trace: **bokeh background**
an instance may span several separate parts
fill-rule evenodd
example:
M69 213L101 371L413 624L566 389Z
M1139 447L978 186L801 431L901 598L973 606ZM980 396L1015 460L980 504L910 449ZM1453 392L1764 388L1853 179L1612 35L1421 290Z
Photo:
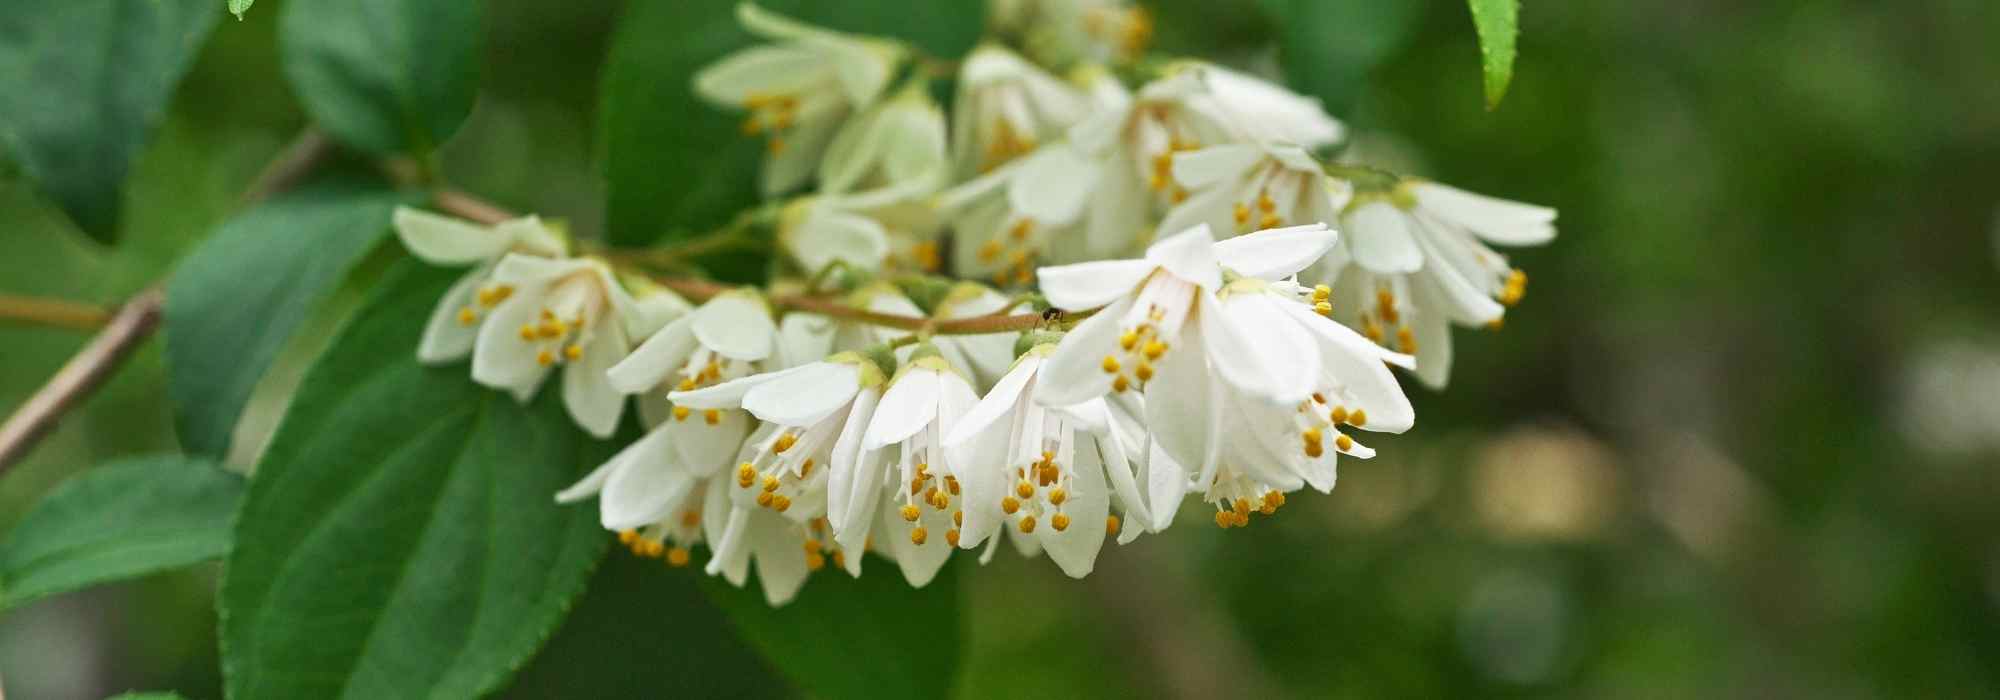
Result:
M1372 438L1382 457L1346 462L1334 496L1302 496L1245 530L1218 531L1193 513L1166 534L1105 551L1092 578L1072 582L1043 560L958 561L967 659L953 692L961 697L1206 696L1972 697L2000 695L2000 3L1983 0L1733 2L1728 0L1526 3L1515 87L1497 112L1481 109L1477 46L1462 3L1339 0L1326 27L1276 26L1249 0L1156 2L1157 47L1273 72L1278 32L1318 31L1352 58L1317 77L1367 156L1481 192L1559 207L1560 239L1515 257L1534 282L1502 332L1462 332L1450 391L1412 389L1421 419L1410 435ZM273 59L278 0L261 0L246 20L218 27L135 172L122 243L107 249L87 240L10 168L0 167L0 291L112 302L142 288L232 210L243 187L304 123ZM484 89L472 119L443 153L449 179L512 207L566 217L581 232L598 228L603 187L594 170L596 83L616 4L494 0L489 14ZM8 698L93 698L128 689L174 688L194 698L219 696L210 568L46 599L0 617L0 679ZM615 692L791 695L701 600L689 573L612 557L576 617L513 691L523 697L591 697ZM157 340L0 485L0 531L61 479L111 456L174 449ZM77 332L0 325L0 407L16 407L86 339ZM254 405L235 462L248 463L317 341L298 340ZM311 324L321 336L337 323L338 307Z

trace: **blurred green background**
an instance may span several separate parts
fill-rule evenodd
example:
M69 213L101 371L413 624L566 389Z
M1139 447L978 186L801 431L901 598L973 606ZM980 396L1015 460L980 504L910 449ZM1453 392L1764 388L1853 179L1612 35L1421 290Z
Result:
M1348 59L1316 76L1366 156L1469 189L1560 208L1558 241L1514 256L1534 282L1501 333L1463 331L1450 391L1412 390L1420 422L1407 436L1371 438L1380 458L1346 462L1334 496L1303 495L1246 530L1219 531L1192 514L1166 534L1107 549L1089 580L1070 581L1044 560L958 561L968 647L955 692L964 697L1075 696L1992 696L2000 693L2000 240L2000 5L1987 0L1732 2L1528 2L1513 92L1496 112L1482 110L1476 41L1462 3L1326 2L1326 27L1277 26L1253 2L1159 2L1157 46L1274 73L1273 36L1318 31ZM215 31L136 170L117 248L89 242L10 168L0 172L0 291L112 303L148 284L232 210L243 187L304 123L274 63L277 0ZM492 1L481 102L444 154L444 173L462 188L596 231L604 190L593 166L596 82L616 4ZM0 617L0 679L8 698L94 698L136 687L218 697L211 568L46 599ZM577 615L515 690L528 698L615 693L788 694L698 597L689 571L664 571L615 555ZM59 480L111 456L174 449L157 340L0 484L0 532ZM15 408L86 339L78 332L0 325L0 407ZM314 345L308 337L289 350L240 435L267 431Z

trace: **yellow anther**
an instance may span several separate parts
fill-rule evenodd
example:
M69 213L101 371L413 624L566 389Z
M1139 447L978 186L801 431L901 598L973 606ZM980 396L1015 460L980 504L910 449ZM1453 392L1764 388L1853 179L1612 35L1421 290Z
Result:
M791 504L791 499L787 496L781 494L774 496L771 506L776 512L783 512L787 510Z
M999 258L1003 250L1002 244L996 240L988 240L980 246L977 252L978 258L982 261L987 262L991 262Z
M1257 205L1260 210L1267 213L1275 211L1275 201L1269 196L1268 192L1260 192L1257 201Z
M742 462L739 466L737 474L739 483L744 487L748 487L755 479L756 471L750 462Z
M1022 518L1019 522L1019 531L1024 534L1028 534L1034 531L1036 524L1036 520L1033 515L1029 515Z
M555 360L555 356L552 351L545 349L538 352L537 357L537 363L542 366L546 367L554 365Z
M533 323L525 324L519 329L519 335L522 340L527 341L534 341L538 338L536 327Z
M1316 301L1324 300L1329 298L1331 293L1331 289L1328 285L1320 284L1315 286L1312 292L1312 298Z
M1323 436L1321 430L1317 427L1313 427L1307 429L1302 432L1302 437L1305 443L1310 444L1320 444Z
M927 540L927 533L924 527L919 526L912 529L910 535L911 542L916 545L923 545Z
M780 435L773 443L772 448L774 453L782 453L789 449L795 444L797 439L796 435L788 432Z
M550 339L560 337L566 334L567 328L566 324L559 320L545 320L538 326L538 332L541 337Z
M958 480L953 476L948 475L945 479L946 486L950 495L955 496L960 495L961 488Z
M1012 496L1004 496L1001 502L1001 508L1005 514L1011 515L1018 511L1020 507L1020 502Z
M905 504L900 511L902 518L908 522L914 522L918 520L920 516L920 511L918 507L913 504Z
M1032 497L1035 491L1034 485L1025 479L1018 482L1015 491L1016 495L1023 500Z
M1271 229L1281 227L1282 221L1277 215L1270 213L1266 213L1259 219L1258 226L1259 229Z
M1239 202L1235 204L1233 213L1235 222L1239 227L1247 225L1250 220L1251 212L1248 206L1243 203Z
M806 561L809 571L818 571L825 567L826 557L817 551L809 551L806 556Z
M1168 178L1162 175L1156 173L1150 176L1148 183L1149 188L1154 191L1160 191L1165 190L1169 182Z
M473 325L477 322L478 318L476 311L469 306L462 308L458 314L457 319L461 325L469 326Z
M1250 509L1248 498L1236 498L1232 505L1233 511L1238 514L1247 515Z
M1234 527L1242 527L1247 526L1249 519L1247 509L1246 511L1238 512L1232 514L1232 519Z
M1070 517L1064 513L1056 513L1051 517L1050 522L1051 527L1058 532L1065 531L1070 523Z
M815 465L815 459L808 457L801 464L799 468L799 477L803 478L810 474L811 470Z
M1503 317L1496 317L1484 325L1487 330L1496 331L1502 330L1504 326Z
M1311 396L1312 401L1319 403L1325 403L1326 400L1322 392L1314 392Z
M1149 381L1154 375L1154 370L1150 363L1142 361L1135 368L1134 375L1140 382Z
M690 562L691 554L687 548L675 547L666 551L666 560L669 565L675 567L684 567Z
M676 390L681 391L689 391L699 387L694 377L684 377L676 386Z
M703 414L705 423L709 425L715 425L719 423L721 414L719 409L706 409Z
M953 525L962 527L963 515L963 510L959 511L954 511L953 516Z
M1120 364L1116 357L1111 355L1105 355L1101 363L1102 370L1108 374L1114 374L1118 372L1120 368Z
M785 147L785 143L781 138L773 137L767 143L767 150L770 154L775 155L781 153Z
M771 506L776 496L771 492L766 491L758 494L755 500L757 505L767 507Z
M641 540L643 548L642 556L651 557L659 557L663 555L665 550L665 546L662 542L654 540Z
M1412 330L1407 326L1401 326L1397 332L1397 336L1400 352L1407 354L1414 354L1417 350L1417 344Z
M955 527L947 531L946 536L946 540L949 546L954 547L958 547L960 542L961 531Z
M1183 188L1177 187L1169 194L1169 201L1174 204L1179 204L1185 201L1189 196L1189 192Z
M1268 515L1273 514L1283 503L1283 496L1276 490L1266 492L1262 500L1260 510L1263 514Z
M1157 340L1151 340L1146 343L1142 351L1145 357L1150 360L1158 360L1168 348L1166 344Z
M1138 341L1138 334L1133 331L1126 331L1121 334L1119 342L1122 349L1129 351L1135 347Z
M1330 303L1326 301L1318 301L1313 304L1313 311L1321 316L1330 317L1332 313L1332 307Z
M1217 511L1214 519L1218 527L1225 529L1230 528L1234 522L1233 514L1228 511Z
M1337 424L1345 422L1350 414L1344 406L1336 406L1329 412L1329 418L1330 422Z
M1106 521L1106 531L1107 535L1116 535L1120 532L1121 521L1117 515L1108 515Z
M1347 422L1352 425L1358 427L1364 426L1367 420L1367 416L1364 409L1355 409L1348 417Z
M583 349L580 345L572 343L568 345L564 348L564 355L567 360L572 361L579 360L583 354Z
M632 529L624 529L617 532L617 537L620 543L629 547L638 537L638 533Z
M834 566L838 568L844 568L844 554L842 550L835 550L831 556L831 560Z
M1305 455L1310 458L1318 458L1324 454L1323 446L1317 442L1309 442L1304 445L1303 450Z
M1114 379L1112 387L1115 392L1121 393L1125 391L1129 388L1129 382L1125 376L1121 375Z
M1030 219L1021 219L1009 229L1009 236L1017 241L1025 241L1031 233L1033 226L1033 221Z
M1340 434L1337 438L1335 442L1337 448L1342 451L1350 450L1354 444L1352 438L1344 434Z
M683 406L675 406L672 410L672 415L675 421L685 421L691 413L690 408Z
M774 492L780 487L781 483L778 477L774 475L766 475L762 482L762 490L768 492Z
M928 462L918 462L914 470L916 475L921 479L928 479Z
M680 522L683 527L694 527L700 524L700 511L688 510L683 512L681 517Z
M1049 492L1048 499L1051 504L1059 506L1063 504L1067 499L1067 490L1061 487L1056 487Z

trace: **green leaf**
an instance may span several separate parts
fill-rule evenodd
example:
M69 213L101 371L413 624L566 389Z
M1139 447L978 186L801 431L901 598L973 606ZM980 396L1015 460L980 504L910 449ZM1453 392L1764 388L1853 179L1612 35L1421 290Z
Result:
M574 610L541 653L523 671L503 696L513 698L584 698L667 697L751 699L796 697L796 693L750 646L737 637L726 618L696 585L704 577L699 564L683 569L670 568L658 559L644 559L614 550L600 568ZM574 506L594 510L595 503Z
M197 563L225 555L231 544L230 521L243 490L243 480L208 461L172 455L124 459L85 472L66 481L33 507L0 547L0 608L11 607L32 599Z
M938 697L950 693L961 653L958 596L955 568L949 565L926 587L913 590L889 561L871 558L862 577L855 578L830 568L813 576L796 600L783 607L771 608L754 584L739 590L714 577L703 578L702 587L725 612L741 634L794 683L818 696L832 698L891 697Z
M1512 79L1518 32L1519 0L1467 0L1479 39L1483 67L1486 109L1496 109L1505 94Z
M115 239L122 185L136 157L159 122L172 95L220 14L208 3L147 0L15 0L0 23L0 145L87 234L105 243Z
M634 0L627 6L612 43L602 82L599 132L603 141L603 172L608 184L606 227L611 242L630 245L652 242L667 233L694 234L722 225L734 214L757 203L756 173L763 156L764 140L742 136L739 126L743 115L702 102L692 93L692 75L700 68L753 41L738 25L732 1ZM969 50L979 37L984 14L980 3L969 0L910 2L883 0L784 0L758 3L765 8L818 25L854 32L872 32L897 37L942 56L957 56Z
M255 385L293 333L388 231L392 211L402 197L378 184L340 180L320 182L269 201L222 225L203 245L187 257L169 281L165 325L170 395L176 406L176 426L184 449L219 458L226 452L234 428Z
M310 116L339 141L377 154L410 153L425 155L454 132L471 110L478 85L478 41L482 31L482 3L459 0L293 0L282 7L280 20L281 60L285 74Z
M253 4L255 0L227 0L228 11L240 21L244 18L244 15Z
M1297 90L1320 98L1331 113L1348 117L1366 88L1370 72L1406 44L1420 18L1422 4L1371 0L1263 0L1263 7L1277 20L1282 67L1287 84Z
M245 497L219 597L224 673L232 698L411 697L473 697L499 689L557 627L609 542L592 509L558 507L551 495L609 456L608 446L588 440L568 420L552 381L529 406L470 382L465 364L430 369L417 364L412 351L432 306L458 273L405 260L385 275L374 296L308 374Z

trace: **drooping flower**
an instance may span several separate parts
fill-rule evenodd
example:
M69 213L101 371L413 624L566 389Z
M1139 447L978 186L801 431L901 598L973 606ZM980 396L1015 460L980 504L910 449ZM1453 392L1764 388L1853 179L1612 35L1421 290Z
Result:
M954 106L951 138L954 166L959 179L988 172L1055 139L1086 114L1090 105L1085 95L1007 49L987 43L974 49L961 66Z
M739 50L700 70L692 80L696 94L720 106L742 108L750 113L743 125L745 134L770 133L768 153L760 173L761 190L770 197L802 185L813 172L834 135L848 117L876 100L907 51L893 42L817 28L744 3L737 7L738 19L749 33L773 42Z
M1034 266L1051 258L1051 251L1081 251L1087 242L1074 240L1086 235L1090 197L1097 187L1100 167L1063 141L1040 147L1032 153L948 190L938 198L939 210L949 218L954 231L954 270L968 277L988 279L996 286L1026 285L1033 281Z
M1266 342L1250 343L1248 333L1215 296L1223 287L1223 269L1236 276L1274 281L1291 275L1320 257L1334 242L1334 233L1320 224L1265 231L1215 243L1205 224L1153 244L1143 259L1093 262L1041 269L1041 289L1055 307L1071 310L1099 309L1065 336L1042 370L1048 387L1037 396L1047 406L1069 406L1112 392L1143 391L1147 426L1175 462L1205 474L1213 469L1220 441L1222 391L1227 387L1278 405L1291 405L1306 399L1321 368L1310 338L1304 330L1285 326L1260 329Z
M842 128L829 147L819 169L820 194L789 204L780 216L780 240L809 274L837 261L857 270L876 272L891 260L913 269L934 270L938 268L936 235L942 223L924 200L944 185L948 175L943 114L915 83L892 98L874 106Z
M566 409L582 428L601 439L614 432L626 400L606 379L606 372L631 349L626 322L636 314L635 302L603 262L593 259L553 259L510 253L496 264L491 282L509 290L480 327L473 352L472 377L481 384L509 391L523 403L534 395L549 372L557 365L564 366L563 397Z
M757 374L690 391L670 393L669 398L678 405L700 410L745 409L763 423L745 445L731 474L739 505L785 514L799 507L797 517L827 515L836 531L845 518L846 501L832 498L828 488L842 489L839 473L850 472L861 455L861 440L882 395L883 373L875 361L855 353L839 353L822 360L791 368ZM851 573L859 576L860 556L842 557L841 549L828 545L833 557ZM843 541L842 545L859 553L860 546Z
M969 549L1005 533L1027 554L1045 550L1065 573L1078 579L1090 573L1105 536L1129 527L1137 532L1152 523L1124 445L1112 431L1114 418L1102 397L1059 409L1043 406L1035 397L1042 388L1038 374L1054 344L1036 345L953 427L944 440L963 491L958 527L947 533L950 544ZM1115 501L1124 518L1110 513Z
M1519 301L1525 292L1526 276L1486 244L1523 246L1544 244L1555 236L1553 209L1482 196L1419 179L1384 176L1388 183L1356 182L1357 192L1344 204L1342 219L1346 242L1300 276L1309 281L1332 284L1328 302L1336 318L1390 348L1416 356L1416 373L1428 386L1444 387L1452 361L1449 325L1496 326L1507 307Z
M1289 144L1234 143L1181 152L1173 157L1172 172L1175 182L1192 194L1169 210L1162 224L1163 230L1181 230L1203 222L1215 230L1237 234L1295 224L1336 222L1351 193L1345 182L1329 178L1306 150Z
M429 264L444 266L474 266L453 285L439 301L424 330L416 352L420 361L430 365L458 361L472 352L480 325L488 318L492 310L514 292L510 286L493 281L494 264L505 254L514 253L552 258L568 257L568 242L534 215L487 226L407 207L397 207L391 219L400 239L412 253Z
M836 538L846 548L865 546L874 530L885 529L886 555L895 560L908 582L918 588L928 583L948 559L953 548L949 533L955 528L954 513L962 492L957 472L944 448L944 437L979 399L970 384L934 351L921 351L891 379L860 441L857 460L836 463L829 484L829 507L834 519Z
M1146 9L1126 0L996 0L988 3L990 24L996 31L1017 38L1038 61L1051 65L1066 65L1077 61L1097 63L1135 60L1150 43L1154 28L1151 15Z

